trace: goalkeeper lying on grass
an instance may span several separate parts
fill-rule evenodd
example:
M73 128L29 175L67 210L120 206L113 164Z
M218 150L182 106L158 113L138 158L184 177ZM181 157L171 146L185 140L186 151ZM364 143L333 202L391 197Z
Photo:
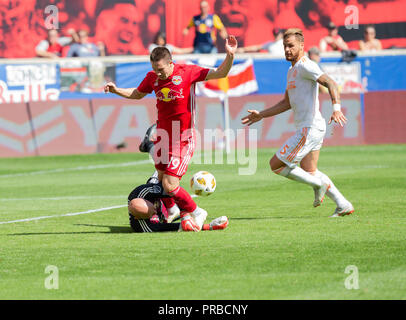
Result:
M164 204L169 202L170 196L166 194L162 186L158 179L158 173L156 170L153 175L148 179L147 184L141 185L134 189L130 194L128 198L128 209L131 228L136 232L154 232L177 231L187 231L214 230L220 230L225 229L228 225L228 218L224 216L215 219L208 224L203 224L199 230L196 222L191 214L182 210L175 204L168 209ZM144 138L139 147L139 151L153 155L154 142L156 139L156 124L152 124L147 130ZM181 223L171 223L180 218Z
M192 216L187 212L182 211L169 215L161 198L169 197L170 196L165 194L164 190L161 184L153 183L149 183L153 178L152 176L146 184L140 185L133 190L128 197L128 209L130 225L135 232L154 232L177 231L195 231L192 226L194 225ZM201 230L221 230L226 228L228 224L228 219L226 216L222 216L211 221L210 224L204 224ZM171 223L179 218L181 219L181 223Z

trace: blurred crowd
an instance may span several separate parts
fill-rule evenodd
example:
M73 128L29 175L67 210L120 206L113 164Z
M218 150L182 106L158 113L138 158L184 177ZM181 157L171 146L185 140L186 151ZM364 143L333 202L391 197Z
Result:
M122 50L123 54L134 53L138 50L130 50L130 44L137 46L142 46L127 27L127 33L116 28L116 33L122 41L114 44L100 41L100 33L104 31L110 35L111 25L110 21L113 16L111 10L117 10L117 6L125 6L126 11L131 14L132 5L120 3L99 14L107 19L101 19L97 26L98 30L94 33L96 37L90 38L88 28L75 30L71 22L64 35L60 35L57 29L48 30L47 37L39 42L35 49L36 57L52 58L67 57L81 57L104 56L109 54L107 49L110 44L120 48L120 43L128 43L127 47ZM147 46L150 53L156 46L165 46L174 54L201 53L217 53L217 39L224 41L228 35L227 28L219 16L212 9L207 0L203 0L199 2L200 12L190 18L190 23L183 29L182 36L187 36L192 28L194 31L194 39L192 47L181 48L167 42L165 33L159 30L153 38L153 42ZM284 56L283 41L283 30L275 27L271 30L269 41L249 46L243 46L244 42L240 34L240 46L237 53L263 52L282 57ZM313 52L348 51L349 47L340 35L338 27L331 20L325 27L325 35L321 38L318 46L311 48ZM359 41L358 51L375 51L383 49L380 40L376 38L376 31L373 25L367 25L364 30L364 39ZM121 16L120 23L131 24L131 18ZM280 5L288 6L289 2L282 1ZM132 23L136 24L135 19Z
M148 39L152 39L156 33L165 26L165 0L142 0L142 2L133 0L27 0L0 0L0 58L26 58L35 56L48 57L65 57L69 55L75 56L116 55L138 55L147 53Z
M95 44L90 41L87 30L80 30L77 32L73 29L69 29L68 32L69 36L59 36L58 30L49 28L47 38L43 40L36 46L35 50L37 57L51 58L70 57L87 57L106 56L104 43L100 41Z
M383 0L331 0L261 0L261 7L257 1L241 0L190 0L186 1L170 0L92 0L80 1L58 0L0 0L0 58L18 58L38 56L47 58L100 56L109 55L144 55L157 46L167 46L173 54L222 52L227 34L235 35L239 43L239 52L264 52L277 56L283 56L282 32L291 26L303 28L308 46L315 46L320 52L353 50L360 51L374 51L396 46L401 47L406 45L406 39L400 34L398 21L402 21L402 0L390 0L391 17L385 18L385 29L380 22L378 32L373 25L360 24L360 30L347 31L341 23L338 28L332 21L346 21L345 6L355 5L361 8L376 18L385 4ZM47 16L43 9L51 5L58 8L58 19L59 25L50 30L44 27L44 20ZM349 44L342 39L349 39Z

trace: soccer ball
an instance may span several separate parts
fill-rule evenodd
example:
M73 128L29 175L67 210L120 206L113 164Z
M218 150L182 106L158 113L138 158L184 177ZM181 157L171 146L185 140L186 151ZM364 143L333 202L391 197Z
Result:
M216 181L214 176L210 173L206 171L200 171L196 173L195 173L191 179L190 181L190 185L192 190L194 194L201 196L208 196L214 192L216 188Z

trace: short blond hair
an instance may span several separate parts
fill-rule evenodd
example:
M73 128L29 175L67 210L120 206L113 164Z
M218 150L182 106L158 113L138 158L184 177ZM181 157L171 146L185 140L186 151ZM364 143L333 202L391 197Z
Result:
M298 41L303 42L304 42L304 40L303 31L299 28L289 28L284 32L283 37L284 40L289 37L291 36L295 36Z

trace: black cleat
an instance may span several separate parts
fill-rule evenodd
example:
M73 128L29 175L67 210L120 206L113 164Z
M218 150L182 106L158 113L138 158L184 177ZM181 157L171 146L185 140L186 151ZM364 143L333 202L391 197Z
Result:
M143 140L139 146L139 151L141 152L145 152L149 153L151 149L154 145L154 141L153 137L156 131L156 124L154 124L148 128L145 135Z

